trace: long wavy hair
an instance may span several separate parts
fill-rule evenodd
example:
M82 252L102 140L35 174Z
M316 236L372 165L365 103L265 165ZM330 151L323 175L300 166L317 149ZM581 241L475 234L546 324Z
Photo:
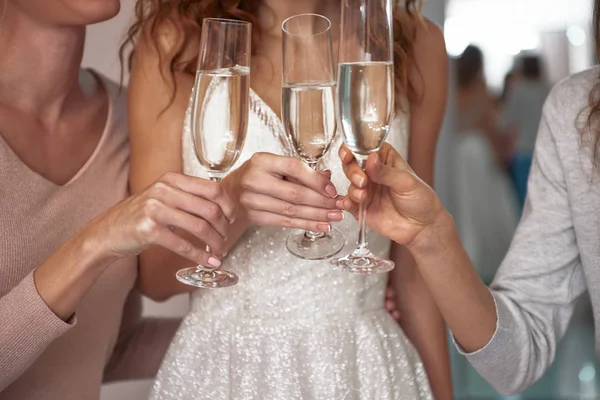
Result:
M175 72L195 74L197 55L192 58L184 57L185 47L190 37L200 37L203 18L227 18L253 23L252 47L256 50L261 34L257 16L263 0L137 0L135 8L135 21L128 31L126 38L120 50L122 66L126 57L130 65L133 54L132 50L127 58L126 53L129 47L134 47L141 34L148 35L151 44L158 52L161 65L165 62L169 62L170 79L174 84L171 103L174 99L176 88L174 76ZM421 7L421 0L403 0L404 7L395 7L393 16L395 86L396 92L404 94L410 102L418 100L415 85L408 76L408 68L412 60L417 25L422 19L420 11ZM161 52L160 39L160 27L168 23L176 28L176 37L171 41L177 45L167 54Z
M581 114L587 115L584 119L584 124L580 130L583 144L590 145L592 152L592 159L593 165L597 168L600 164L600 81L599 79L591 90L589 95L588 106ZM593 21L595 46L597 57L600 57L600 0L594 0Z

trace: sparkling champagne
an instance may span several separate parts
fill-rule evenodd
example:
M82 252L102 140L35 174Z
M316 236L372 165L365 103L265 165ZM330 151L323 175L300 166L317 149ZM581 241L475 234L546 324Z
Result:
M359 62L355 63L339 63L337 100L339 104L339 115L346 144L354 154L365 157L370 153L379 149L386 139L394 115L393 70L393 62Z
M211 177L220 178L236 163L244 144L248 125L249 79L249 68L237 66L233 68L206 71L197 70L195 91L193 100L192 129L195 151L198 159L201 164L209 173Z
M297 154L306 162L310 164L316 164L328 151L335 137L336 127L334 103L334 95L335 81L324 84L283 85L282 117L289 140Z

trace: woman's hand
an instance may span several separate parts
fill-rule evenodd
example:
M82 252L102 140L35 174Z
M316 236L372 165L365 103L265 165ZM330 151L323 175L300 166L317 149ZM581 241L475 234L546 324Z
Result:
M343 215L340 209L336 208L337 191L329 179L331 173L314 171L299 159L265 153L257 153L237 170L232 173L222 182L232 197L238 200L241 205L249 222L259 225L265 225L304 229L319 232L328 232L331 228L330 222L343 220Z
M372 229L402 245L409 246L415 242L430 227L434 225L438 217L446 213L435 192L427 184L420 180L398 153L386 142L378 152L370 155L365 164L365 173L357 163L352 154L346 146L342 146L339 153L342 161L345 174L351 182L348 194L339 205L357 217L358 213L359 203L368 201L367 218L367 223ZM377 185L372 185L367 191L369 180Z
M397 302L397 298L396 293L392 285L388 284L385 295L385 307L389 314L398 322L400 322L400 316L401 316Z
M184 257L198 264L208 264L216 267L220 266L220 255L225 252L225 241L229 225L234 220L235 204L219 184L206 180L174 173L167 173L144 191L125 200L98 217L89 224L87 231L100 238L100 245L116 258L132 255L137 255L152 245L159 245ZM176 227L192 234L211 247L213 254L207 253L204 249L198 248L173 232Z

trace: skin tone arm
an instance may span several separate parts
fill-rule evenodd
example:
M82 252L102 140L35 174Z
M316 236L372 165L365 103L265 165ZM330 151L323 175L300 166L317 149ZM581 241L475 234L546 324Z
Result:
M96 147L105 123L108 100L106 93L80 79L80 66L85 38L85 20L95 13L98 20L114 15L118 10L118 2L108 1L91 14L80 15L66 6L42 4L36 5L29 2L3 2L4 21L0 44L0 126L2 138L28 167L53 182L66 183L89 158ZM167 227L184 227L210 241L219 249L224 249L229 217L233 216L235 205L219 186L205 180L177 175L165 175L143 192L117 204L85 225L33 271L35 289L51 311L63 320L69 319L80 302L105 270L117 259L137 255L152 244L166 247L195 262L208 262L209 255L174 235ZM10 311L0 305L0 321ZM42 23L38 17L43 15L49 19ZM37 65L33 69L26 66Z
M391 258L398 265L390 274L391 283L395 293L400 315L399 323L420 354L436 399L440 400L452 398L452 386L446 328L445 324L438 308L421 275L414 259L407 248L397 243L392 244ZM418 29L414 55L415 62L410 71L409 79L414 83L419 100L410 106L410 141L408 157L410 164L419 177L429 184L433 185L436 146L446 106L448 79L448 63L443 36L439 28L428 21Z
M160 49L155 48L145 32L136 47L129 90L129 107L132 151L130 183L133 194L141 191L157 177L166 172L181 172L183 167L181 137L182 125L193 82L193 77L177 71L173 81L166 59L174 45L177 31L175 27L161 27ZM327 175L313 171L297 159L258 152L248 161L224 179L222 186L237 203L238 214L228 233L226 249L234 244L250 223L282 226L321 231L330 230L330 221L342 220L342 213L336 206L337 193ZM142 293L156 300L164 300L175 294L194 290L176 281L174 274L178 269L192 265L189 261L163 248L153 247L140 256L140 272L138 280L138 287ZM176 230L177 234L200 247L204 245L183 230ZM178 86L173 104L169 105L174 83ZM198 48L196 43L189 43L187 48ZM162 65L159 60L159 51L162 56Z
M167 174L145 191L120 203L90 222L77 234L70 239L41 266L34 273L37 290L50 309L60 318L66 320L75 312L75 308L105 269L118 258L137 255L151 245L162 246L194 262L209 262L210 255L174 234L168 227L176 227L188 230L205 239L218 249L224 249L229 220L234 214L234 203L219 185L202 179L175 174ZM203 219L202 215L212 208L211 203L218 211Z
M369 180L377 184L371 194L374 200L370 203L367 220L369 226L407 248L415 259L421 273L452 332L463 349L468 353L481 349L490 341L495 331L497 318L495 305L492 295L480 279L461 243L453 219L441 204L434 191L420 179L396 151L386 144L378 154L372 154L366 162L366 176L346 148L341 148L340 153L346 174L352 182L348 197L344 199L344 207L356 216L359 202L367 196L365 183Z

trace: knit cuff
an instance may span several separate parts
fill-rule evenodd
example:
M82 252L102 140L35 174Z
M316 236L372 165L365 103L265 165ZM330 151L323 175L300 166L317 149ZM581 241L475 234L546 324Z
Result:
M0 327L0 341L2 349L3 360L15 360L21 358L26 358L30 355L36 357L51 343L71 329L76 323L75 314L66 322L54 314L40 296L36 288L32 272L25 277L16 287L0 299L2 323Z

